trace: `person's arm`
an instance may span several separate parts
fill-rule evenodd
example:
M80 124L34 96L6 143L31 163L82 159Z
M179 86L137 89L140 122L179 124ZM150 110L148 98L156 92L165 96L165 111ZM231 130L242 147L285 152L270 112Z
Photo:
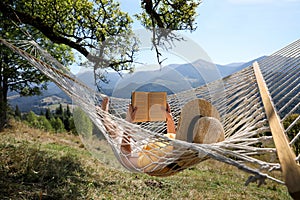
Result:
M130 154L132 150L131 148L130 141L131 137L127 134L129 133L124 132L123 135L121 146L121 152L125 154ZM129 104L128 110L127 113L126 118L125 120L132 123L135 117L135 116L137 109L137 108L132 106L132 104Z
M111 138L116 139L120 133L119 133L120 131L114 121L107 116L105 114L102 119L104 123L103 124L105 127L108 133L111 137ZM101 108L103 110L107 112L108 114L109 104L109 99L108 97L104 97L102 101Z
M130 140L131 138L129 134L125 131L123 134L121 145L121 150L122 154L121 157L124 165L128 167L129 169L133 169L137 170L138 166L138 157L135 157L131 156L132 149L131 147ZM127 114L125 120L132 123L135 117L137 109L137 107L133 107L130 103L128 109Z
M131 169L137 170L138 167L137 162L138 157L132 157L131 154L132 151L130 143L130 137L126 131L124 133L123 131L122 139L120 147L121 153L120 157L123 164L126 168ZM114 128L117 127L115 123L114 124L110 118L110 120L106 117L104 120L104 125L111 136L116 136L121 135L121 133L116 133L117 130L119 132L119 129ZM126 119L128 122L132 122L135 116L135 115L137 108L133 108L131 104L130 103L127 114ZM108 112L109 104L109 98L105 97L102 102L101 108L105 111Z
M128 109L127 113L126 118L125 120L129 122L133 123L133 121L135 118L136 113L137 111L137 107L133 107L132 103L131 105L130 103Z
M172 114L171 113L170 107L168 103L167 105L166 114L167 129L167 133L176 133L175 125Z

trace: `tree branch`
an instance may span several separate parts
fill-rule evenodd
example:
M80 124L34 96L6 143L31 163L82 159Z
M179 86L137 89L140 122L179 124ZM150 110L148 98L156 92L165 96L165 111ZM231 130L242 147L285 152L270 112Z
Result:
M46 24L45 24L41 18L32 16L22 12L12 9L10 5L6 5L4 2L0 1L0 10L3 14L5 16L18 23L22 23L30 25L36 28L41 31L44 35L54 42L59 44L63 44L67 45L72 48L76 49L78 51L86 57L89 55L89 51L87 49L83 47L79 44L67 38L63 37L58 34L54 32L53 28Z
M156 20L154 21L156 21L159 28L165 28L164 25L164 24L161 19L158 13L156 12L154 7L153 6L152 0L143 0L143 2L145 5L145 9L146 13L150 15L151 17L152 18ZM154 24L153 25L154 27Z

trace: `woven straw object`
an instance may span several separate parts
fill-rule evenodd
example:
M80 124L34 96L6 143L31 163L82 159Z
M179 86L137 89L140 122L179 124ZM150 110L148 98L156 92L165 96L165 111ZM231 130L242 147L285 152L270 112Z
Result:
M223 141L225 137L224 136L224 131L221 123L220 122L220 117L219 113L215 107L209 102L203 99L196 99L191 101L184 105L181 111L179 126L176 136L176 139L196 143L204 143L208 144ZM186 134L189 133L190 135Z

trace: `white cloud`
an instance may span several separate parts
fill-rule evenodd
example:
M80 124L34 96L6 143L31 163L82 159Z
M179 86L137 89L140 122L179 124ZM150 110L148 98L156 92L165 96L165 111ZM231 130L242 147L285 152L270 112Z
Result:
M300 2L300 0L228 0L229 3L236 4L264 4L277 3L282 2L280 3L296 2Z
M229 0L230 3L237 4L260 4L269 3L273 2L273 0Z

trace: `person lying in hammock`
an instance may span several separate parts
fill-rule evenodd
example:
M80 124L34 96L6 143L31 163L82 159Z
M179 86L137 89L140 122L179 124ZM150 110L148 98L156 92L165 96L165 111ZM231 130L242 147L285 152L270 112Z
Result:
M143 145L142 150L134 155L130 141L131 137L127 132L119 133L119 132L112 120L104 117L104 125L112 138L116 138L121 135L122 139L120 147L120 156L122 164L129 170L142 171L150 175L161 176L171 175L198 162L202 159L197 157L192 161L184 161L190 157L188 154L182 154L175 163L163 164L167 158L174 155L172 153L174 150L173 146L169 144L156 141L148 141L148 144ZM167 104L166 115L167 132L166 136L171 139L177 139L189 142L206 144L224 141L224 131L222 125L219 121L220 117L217 110L207 101L203 99L196 99L189 102L182 108L178 128L176 131L175 125L169 104ZM129 105L126 117L126 121L133 123L138 108L133 107L130 103ZM108 113L109 107L109 100L106 96L102 102L101 108Z

